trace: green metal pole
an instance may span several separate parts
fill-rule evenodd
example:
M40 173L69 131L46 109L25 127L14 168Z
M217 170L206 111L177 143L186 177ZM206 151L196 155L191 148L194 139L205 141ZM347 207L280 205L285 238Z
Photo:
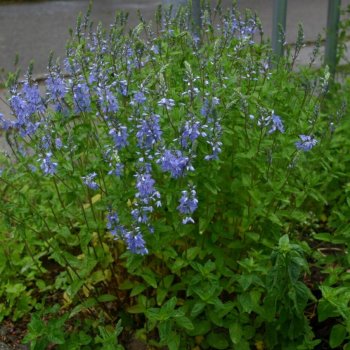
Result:
M284 36L286 29L287 2L287 0L274 0L273 15L272 41L272 47L273 51L277 57L283 56Z
M336 68L337 43L338 39L338 35L340 12L341 0L328 0L328 10L327 27L327 31L325 53L325 65L328 65L331 74L334 75Z
M198 33L201 27L201 0L192 0L192 12L194 28L194 32Z

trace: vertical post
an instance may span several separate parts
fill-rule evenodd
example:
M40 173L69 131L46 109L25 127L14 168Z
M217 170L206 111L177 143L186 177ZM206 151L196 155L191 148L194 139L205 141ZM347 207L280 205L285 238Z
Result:
M274 0L273 15L272 41L272 47L273 51L277 57L281 57L283 54L284 37L286 29L287 2L287 0Z
M188 0L162 0L162 4L164 8L168 8L168 7L172 6L172 13L175 15L181 6L185 6L188 2Z
M325 64L329 66L330 72L333 76L336 68L336 61L338 32L339 26L340 10L341 0L328 0L327 31L326 37L325 58Z
M192 0L192 13L193 19L194 31L197 35L199 33L201 26L201 0Z

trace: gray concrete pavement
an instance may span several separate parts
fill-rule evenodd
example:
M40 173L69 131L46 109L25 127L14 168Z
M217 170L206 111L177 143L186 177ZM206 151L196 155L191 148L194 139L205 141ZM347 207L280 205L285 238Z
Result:
M68 38L68 28L74 26L77 15L81 12L85 12L88 6L89 0L55 0L39 2L26 2L14 4L0 4L0 66L8 70L13 70L13 63L17 52L20 58L19 65L24 71L32 59L35 63L35 72L42 72L46 70L47 61L50 50L54 50L57 56L64 56L65 43ZM296 36L298 23L302 23L305 29L305 38L309 41L315 40L319 33L323 33L326 25L327 9L328 0L289 0L287 22L287 42L293 42ZM92 18L95 23L100 21L106 26L112 23L115 11L121 9L130 12L130 25L137 24L136 10L140 8L146 19L151 19L157 6L162 0L95 0L93 5ZM270 36L272 28L272 10L273 0L238 0L239 9L249 8L261 18L266 35ZM231 4L231 0L223 0L223 6L227 7ZM350 5L350 0L342 0L342 6ZM213 5L217 2L212 0Z

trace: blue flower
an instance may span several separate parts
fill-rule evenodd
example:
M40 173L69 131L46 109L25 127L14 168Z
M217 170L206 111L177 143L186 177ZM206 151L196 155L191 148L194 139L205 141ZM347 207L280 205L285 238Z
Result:
M98 87L97 90L98 101L100 106L103 113L115 113L118 111L119 107L118 103L116 98L110 90L108 87L104 88Z
M97 176L97 174L95 172L93 173L86 175L88 176L82 177L83 181L84 184L88 187L93 190L97 190L99 187L99 186L94 180Z
M301 141L296 141L295 145L298 150L305 151L310 151L318 142L313 136L305 135L299 135L299 139L300 137Z
M91 110L91 106L90 93L88 85L85 83L79 83L73 87L73 93L74 109L75 113L86 112L90 111Z
M124 226L120 224L119 218L117 213L110 210L107 216L107 222L106 226L107 228L114 237L116 239L125 239L126 234L127 236L127 231L125 227Z
M61 149L63 146L62 142L60 138L56 138L55 141L55 145L57 149Z
M49 98L49 100L53 101L57 101L65 97L65 96L67 92L67 88L64 80L58 75L51 75L47 78L46 83L47 91Z
M141 223L146 224L149 222L149 213L152 213L154 210L154 203L157 207L161 206L160 197L160 193L154 188L155 181L149 173L136 173L136 187L138 191L135 195L137 200L131 213L134 219L137 223Z
M123 96L127 96L128 94L128 84L126 80L123 80L119 82L120 88L120 92Z
M45 158L41 158L38 160L42 162L41 163L40 167L46 176L47 175L53 175L56 171L57 167L57 163L56 162L52 162L51 157L52 159L52 153L50 152L46 153L46 154Z
M139 227L135 227L135 232L127 232L125 235L125 241L127 245L128 251L129 249L132 253L137 254L143 255L148 254L148 249L146 248L146 244Z
M30 85L28 82L24 83L24 84L22 89L26 103L27 115L31 115L38 112L43 112L45 111L45 107L42 100L39 89L37 85Z
M152 115L145 118L140 121L137 125L137 132L136 136L138 140L138 143L141 148L151 148L155 144L161 140L162 132L159 124L160 116L158 115Z
M141 104L145 103L147 99L144 94L143 92L139 91L134 94L134 98L132 102L130 103L133 105L137 103L137 104Z
M182 222L185 224L189 222L194 222L194 220L189 216L197 209L198 205L198 201L196 191L194 187L192 187L189 191L185 190L186 191L182 191L182 195L179 201L180 203L178 207L177 208L180 213L186 215Z
M138 191L137 195L135 196L140 197L145 199L153 194L155 190L154 187L155 181L151 176L150 174L138 174L136 175L137 179L137 182L136 187Z
M192 169L188 157L182 155L182 152L178 150L175 151L165 150L163 154L159 160L158 161L161 165L163 171L167 171L170 172L172 177L176 178L180 177L184 175L185 169L189 168Z
M272 112L272 115L270 120L270 124L272 124L270 130L267 132L270 134L276 131L277 130L283 133L285 132L283 123L280 117L274 114L273 110Z
M190 142L192 143L201 135L206 137L206 133L200 131L201 129L201 123L198 121L193 117L191 119L186 121L183 127L182 131L181 140L180 140L182 148L187 148L187 147Z
M158 102L159 107L160 106L162 106L165 107L167 110L171 110L175 105L175 101L173 99L163 98Z
M127 140L128 136L127 127L119 124L118 129L113 128L109 131L109 135L111 135L114 141L115 145L115 147L119 150L127 146L128 145L128 141Z

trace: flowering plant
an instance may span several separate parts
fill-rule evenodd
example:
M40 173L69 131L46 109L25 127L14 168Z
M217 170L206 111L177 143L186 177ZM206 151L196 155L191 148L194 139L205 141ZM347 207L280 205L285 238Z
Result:
M38 304L44 305L46 298L53 298L58 307L53 309L51 318L67 312L59 327L80 330L99 325L99 331L79 336L74 331L68 339L47 337L42 329L43 306L29 324L31 330L26 339L45 348L51 343L78 348L83 346L116 348L116 335L126 344L130 334L157 346L166 345L171 349L183 349L189 344L210 348L223 349L233 345L242 350L263 337L268 347L307 344L312 337L303 309L313 297L301 277L308 270L304 255L309 249L291 244L285 234L298 239L298 225L309 217L306 208L323 197L313 190L321 177L319 164L323 145L332 135L322 109L328 86L327 74L291 71L287 61L271 69L273 57L264 42L254 41L261 30L257 18L247 16L243 18L235 9L223 14L218 6L214 12L208 6L203 9L203 27L199 35L192 33L189 12L181 11L174 17L159 10L155 27L140 19L140 24L126 35L126 16L118 14L108 33L99 25L96 32L90 31L88 17L78 19L76 32L68 46L63 69L51 59L43 94L29 70L24 82L11 81L9 102L14 117L1 116L1 127L5 130L11 154L4 162L0 179L3 200L0 206L2 227L18 245L16 254L26 258L19 271L27 276L10 303L16 319ZM281 289L264 281L276 279L286 282ZM284 334L291 321L296 330L293 334ZM292 268L296 269L290 281L284 272ZM279 313L284 315L280 328L275 327ZM315 82L312 90L305 86L304 80ZM269 259L273 247L277 247L275 258ZM265 336L263 324L270 332ZM277 270L282 263L286 270Z

